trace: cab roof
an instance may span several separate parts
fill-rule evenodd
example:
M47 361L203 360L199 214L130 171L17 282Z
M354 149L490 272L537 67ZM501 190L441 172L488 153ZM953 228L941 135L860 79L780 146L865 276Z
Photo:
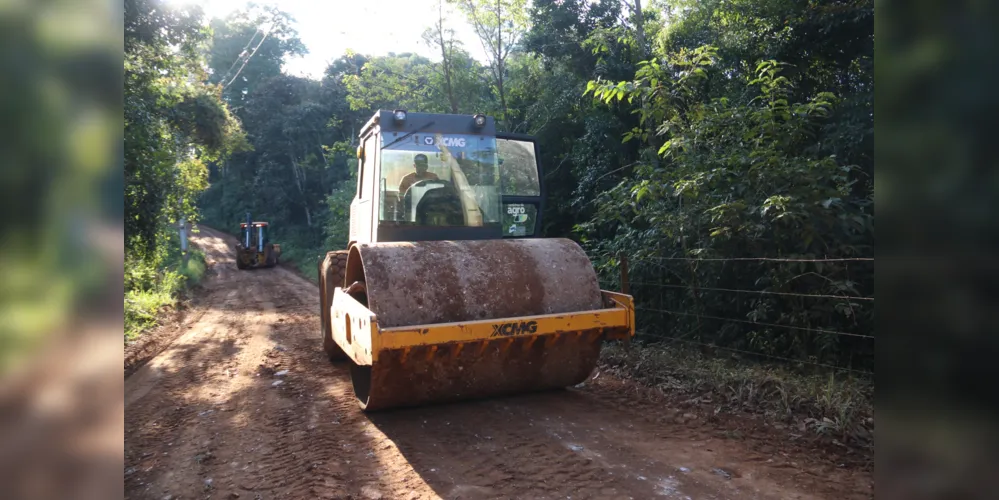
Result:
M250 224L253 226L268 226L269 224L270 223L261 221L259 222L255 221ZM244 222L239 224L241 228L245 228L247 224Z
M398 123L393 117L394 111L382 109L375 112L359 133L359 137L364 138L376 125L380 127L381 132L418 133L432 134L436 133L449 134L495 135L495 120L492 116L486 115L486 124L481 128L474 126L474 114L427 113L406 111L406 119Z

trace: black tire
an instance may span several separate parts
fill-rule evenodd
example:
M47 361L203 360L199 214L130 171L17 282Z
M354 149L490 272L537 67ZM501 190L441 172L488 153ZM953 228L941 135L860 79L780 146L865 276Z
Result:
M235 247L235 263L238 270L244 270L248 267L244 261L243 257L245 250L241 243L237 243Z
M276 253L272 244L268 244L265 248L265 267L272 268L276 266L278 257Z
M345 250L329 252L318 263L318 274L320 293L320 314L321 322L320 327L323 340L323 348L331 362L343 361L349 359L347 355L337 343L332 339L332 330L330 318L330 309L335 288L342 288L344 284L347 256L348 252Z

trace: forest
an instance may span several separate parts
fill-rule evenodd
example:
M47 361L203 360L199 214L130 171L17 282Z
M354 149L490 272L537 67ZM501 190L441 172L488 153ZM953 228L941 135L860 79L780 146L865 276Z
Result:
M382 55L347 52L330 64L320 80L283 73L283 60L307 52L290 15L274 7L250 7L219 19L206 19L198 9L173 9L158 0L125 0L125 337L138 335L199 271L197 265L180 265L176 227L182 219L233 233L247 214L270 222L285 259L311 277L321 254L346 247L350 203L355 190L357 133L376 109L494 115L500 130L535 135L547 192L542 236L574 238L587 250L605 287L620 288L622 259L626 257L630 290L638 306L638 340L649 343L679 341L709 353L718 350L789 365L873 372L874 360L874 2L870 0L531 0L440 0L438 21L424 30L423 43L437 56L430 58L404 51ZM455 35L456 26L471 26L488 58L479 62Z

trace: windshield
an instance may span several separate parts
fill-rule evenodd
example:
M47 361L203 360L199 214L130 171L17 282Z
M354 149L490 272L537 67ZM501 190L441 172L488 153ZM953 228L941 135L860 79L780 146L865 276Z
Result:
M502 177L503 195L536 196L540 195L537 161L535 157L534 143L528 141L509 139L498 139L498 162Z
M384 133L382 139L380 192L381 198L380 221L409 225L455 226L480 226L500 223L501 179L497 165L495 137L478 135L417 133L404 138L405 133Z

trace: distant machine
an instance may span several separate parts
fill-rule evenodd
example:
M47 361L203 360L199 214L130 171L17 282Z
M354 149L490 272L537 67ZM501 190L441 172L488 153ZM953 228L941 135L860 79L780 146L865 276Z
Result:
M268 233L270 224L260 221L253 221L248 212L246 222L240 223L241 238L236 247L236 265L239 270L263 267L273 267L279 263L281 251L280 245L269 242Z
M332 361L349 361L354 393L365 411L559 388L575 385L586 379L595 368L603 340L622 340L635 336L633 297L600 289L595 270L581 247L570 239L537 239L545 195L533 136L497 133L492 116L413 113L383 110L376 113L360 131L358 187L350 210L350 239L347 250L329 251L319 262L321 333L325 351Z

